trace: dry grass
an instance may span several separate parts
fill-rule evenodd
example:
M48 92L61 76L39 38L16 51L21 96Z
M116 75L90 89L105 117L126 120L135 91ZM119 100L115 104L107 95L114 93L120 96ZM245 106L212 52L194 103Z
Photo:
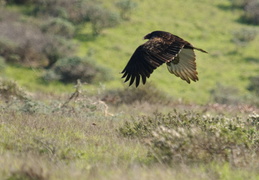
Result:
M1 101L2 109L0 115L0 136L2 137L0 141L0 163L5 165L0 167L0 177L4 179L14 180L19 179L38 179L42 180L49 179L131 179L209 179L247 178L254 179L258 178L257 166L252 167L253 163L243 169L234 168L227 162L220 163L194 164L183 163L172 166L162 162L157 162L156 158L150 155L150 147L145 144L141 138L137 139L128 138L120 134L119 130L125 122L141 121L142 115L144 114L152 119L154 110L163 114L166 112L174 113L173 109L178 109L179 115L187 109L204 114L226 113L233 117L237 113L241 116L247 116L253 112L257 112L259 110L251 107L243 109L240 113L241 107L232 106L212 105L203 106L191 104L185 104L171 100L170 103L165 104L161 103L151 104L147 101L136 102L119 106L115 106L109 105L102 101L96 96L91 96L86 92L82 90L80 84L76 88L74 93L66 97L48 96L44 99L42 93L39 101L29 96L26 100L11 99L7 102Z

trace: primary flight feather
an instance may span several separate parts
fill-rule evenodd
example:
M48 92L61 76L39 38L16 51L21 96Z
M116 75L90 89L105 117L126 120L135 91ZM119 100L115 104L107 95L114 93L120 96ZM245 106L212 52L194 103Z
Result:
M151 73L158 67L164 63L166 63L169 72L184 80L190 84L190 80L197 81L198 79L195 60L196 60L194 49L198 50L202 52L207 53L207 52L201 49L197 48L193 46L188 42L179 37L168 32L160 31L154 31L144 36L144 39L149 39L148 41L138 47L133 54L130 59L128 63L122 72L123 74L122 78L126 78L124 82L130 81L129 86L135 82L137 88L141 80L144 85L146 83L146 79L150 77Z

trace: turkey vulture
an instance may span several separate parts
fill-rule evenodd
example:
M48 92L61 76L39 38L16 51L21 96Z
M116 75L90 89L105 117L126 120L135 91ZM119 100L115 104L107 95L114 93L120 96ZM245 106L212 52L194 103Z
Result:
M122 78L126 78L124 82L130 81L129 86L136 82L136 88L139 84L141 78L144 85L146 82L146 78L149 78L152 72L158 67L164 63L166 63L169 72L184 80L190 84L190 79L197 82L198 78L196 69L195 56L194 49L198 50L202 52L207 53L207 52L199 48L195 47L188 42L179 37L168 32L160 31L154 31L144 36L144 39L149 39L148 41L141 45L137 48L124 69L121 73L123 73Z

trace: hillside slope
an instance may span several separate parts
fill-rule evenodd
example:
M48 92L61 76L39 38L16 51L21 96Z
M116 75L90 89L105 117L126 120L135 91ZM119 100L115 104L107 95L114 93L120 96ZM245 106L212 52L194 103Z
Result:
M259 45L258 38L244 47L240 47L233 42L234 32L239 31L243 28L253 28L258 30L259 27L250 27L237 21L241 14L241 10L231 9L231 5L224 0L213 1L207 0L191 1L193 0L181 1L180 0L174 1L162 0L158 3L153 1L143 0L138 2L138 6L132 14L130 21L124 22L119 26L115 28L106 30L104 34L91 41L81 41L81 46L79 51L80 55L84 55L89 51L94 52L94 55L98 62L112 69L114 80L108 83L104 83L108 89L121 87L125 86L120 78L120 73L126 64L131 55L137 47L144 42L142 38L146 34L155 30L161 30L168 31L181 37L190 42L195 46L207 50L210 54L204 54L197 51L197 63L199 75L199 82L188 84L168 72L165 65L157 69L152 75L148 82L154 84L167 93L174 97L188 101L194 101L200 103L207 102L210 97L210 91L214 89L219 83L224 86L236 87L242 94L246 93L246 88L249 77L257 75L258 71L258 58L257 49ZM82 36L90 32L90 27L86 27L82 32ZM107 4L116 2L114 0L108 0Z
M124 84L120 73L127 63L132 54L139 45L145 42L142 37L153 30L161 30L168 31L190 42L195 46L203 49L209 52L209 54L204 54L196 51L197 59L197 67L200 81L194 83L188 84L168 72L165 64L155 70L147 82L154 85L167 94L177 99L188 102L207 103L211 98L211 91L218 91L217 88L222 86L230 89L230 95L232 90L237 91L236 97L243 96L248 96L249 92L246 90L249 83L249 77L258 75L259 63L258 49L259 45L259 35L251 42L241 46L233 41L236 32L242 35L244 30L251 30L259 32L259 26L253 26L241 23L240 18L243 10L232 8L230 2L223 0L214 1L206 0L193 1L189 0L184 1L178 0L173 1L165 0L160 0L159 3L146 0L137 1L137 6L132 13L129 21L122 21L121 24L113 28L107 29L99 36L92 36L92 27L88 24L83 27L74 40L79 43L77 54L83 57L92 53L97 65L108 68L112 80L93 84L88 84L87 88L94 92L101 87L107 89L118 89L129 88ZM61 83L43 83L40 78L44 70L38 69L24 68L13 66L8 66L4 75L13 79L26 88L31 91L44 91L58 93L71 90L74 85L64 85ZM118 0L103 0L103 5L116 11L118 11L113 5ZM13 6L7 8L19 11L19 7ZM25 5L22 11L28 7ZM28 18L25 14L23 18Z

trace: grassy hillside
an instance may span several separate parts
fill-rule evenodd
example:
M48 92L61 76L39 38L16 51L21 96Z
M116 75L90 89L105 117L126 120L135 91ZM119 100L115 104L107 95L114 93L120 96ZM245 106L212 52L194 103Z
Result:
M242 28L254 29L258 32L259 26L249 26L240 22L239 19L243 10L231 8L230 2L224 0L214 1L205 0L195 1L188 0L183 2L179 0L173 1L162 0L158 3L145 0L137 2L137 6L132 13L129 21L123 21L120 25L113 28L107 29L100 35L96 37L91 35L91 26L87 25L80 30L75 39L79 44L77 54L83 57L90 52L99 65L106 67L110 69L109 74L113 79L107 82L100 82L106 89L114 89L127 87L120 78L120 73L137 47L144 42L142 38L146 34L155 30L161 30L168 31L179 36L192 43L193 45L207 50L210 54L204 54L197 51L197 66L200 80L195 83L188 84L168 72L165 65L157 69L151 76L148 82L153 84L166 93L175 98L189 102L206 103L210 100L210 92L217 87L218 84L237 89L244 97L248 93L246 89L249 81L249 76L254 76L258 74L258 50L259 37L244 46L240 46L233 42L234 32L242 32ZM50 91L53 89L67 88L72 86L66 85L62 88L62 84L55 87L57 83L53 83L47 86L36 79L43 73L38 73L30 68L24 71L35 75L19 78L15 75L16 68L9 67L6 73L6 77L12 77L26 87L33 91L37 90ZM115 8L111 5L117 0L103 1L105 6L109 8ZM94 85L87 85L93 90L100 87L99 83Z
M17 63L5 63L0 55L0 179L13 180L68 180L72 179L121 180L140 180L216 179L221 180L244 179L259 180L259 114L258 103L250 103L256 96L246 90L250 76L258 76L259 64L258 48L259 44L259 37L244 45L233 41L237 32L243 35L244 29L259 31L259 26L249 26L240 22L241 9L233 8L227 0L184 0L161 0L157 1L139 0L128 21L122 21L118 26L104 30L99 36L93 36L90 24L80 25L80 30L73 39L67 39L66 43L74 42L78 44L75 55L82 57L91 55L88 61L100 68L101 75L112 77L107 81L94 81L90 83L66 84L56 81L49 82L41 76L48 70L44 68L30 65L22 66ZM120 73L137 47L143 42L142 37L153 30L168 31L181 37L190 42L195 46L207 50L209 54L197 53L197 65L200 81L188 84L168 72L166 66L159 67L151 76L146 85L135 88L123 83ZM30 25L41 24L40 20L33 16L28 16L33 6L21 6L10 4L6 8L12 12L18 12L18 17L10 12L1 12L7 19L13 27L20 27L20 31L0 27L15 40L6 48L11 52L4 55L11 60L17 60L14 45L25 45L21 36L13 37L12 31L18 34L29 32L37 41L31 41L42 51L41 43L47 36L38 29ZM118 0L103 0L103 6L115 10L113 4ZM73 32L70 23L54 19L63 25ZM67 56L75 52L62 49L61 54ZM32 53L28 57L41 57L45 54ZM0 38L0 47L7 42ZM56 52L53 46L48 53ZM26 36L28 43L32 36ZM71 0L63 0L70 5ZM211 93L217 98L212 100Z
M258 59L257 48L259 44L258 38L244 47L238 47L233 42L233 32L249 26L237 22L242 10L231 10L230 5L227 1L222 0L216 1L193 1L189 0L185 1L172 1L162 0L158 3L145 0L138 2L138 6L133 13L129 22L123 22L120 26L105 31L104 35L101 36L92 41L81 42L79 52L82 56L88 51L93 51L98 62L111 68L114 75L114 81L104 84L109 88L114 88L123 87L122 81L119 74L138 45L144 42L142 39L144 35L154 30L164 30L180 36L193 44L193 45L207 50L210 54L204 54L197 51L197 63L200 81L189 85L173 75L169 74L165 65L157 69L148 81L172 96L190 101L200 102L199 103L208 101L209 97L209 91L215 88L217 83L237 88L243 93L245 93L249 76L257 75L258 71L258 63L250 62L249 59ZM89 28L82 29L82 34L89 33ZM258 30L258 27L250 27ZM109 3L116 2L110 0Z

